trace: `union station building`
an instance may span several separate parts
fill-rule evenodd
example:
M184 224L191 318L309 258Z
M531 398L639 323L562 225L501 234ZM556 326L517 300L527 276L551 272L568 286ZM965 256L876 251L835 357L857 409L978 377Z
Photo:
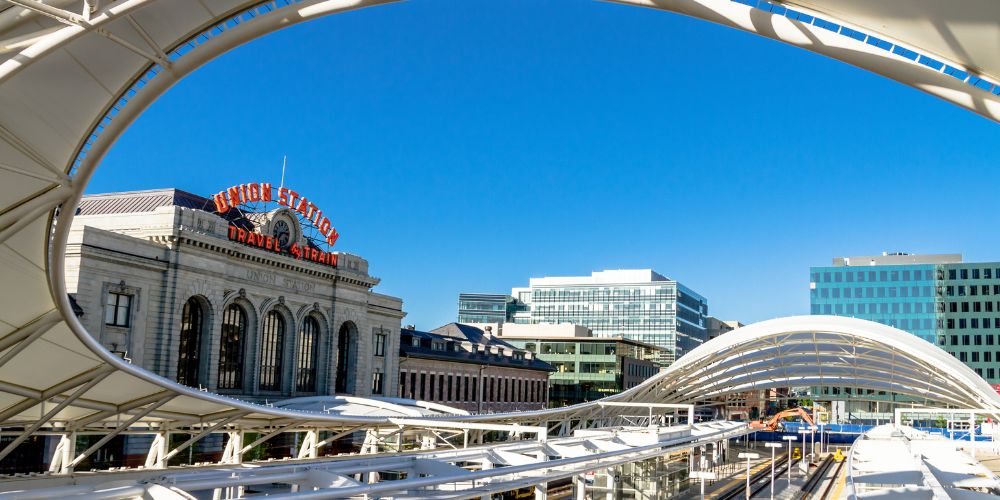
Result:
M294 203L264 211L220 210L219 201L171 188L85 196L81 203L67 247L67 290L76 302L82 323L108 349L135 364L186 385L262 403L295 397L341 393L362 396L396 395L399 366L399 334L403 313L401 299L371 291L380 281L369 274L367 261L357 255L325 252L315 238L308 237L309 226L322 220L319 210L297 211ZM326 227L327 241L336 241L336 232Z

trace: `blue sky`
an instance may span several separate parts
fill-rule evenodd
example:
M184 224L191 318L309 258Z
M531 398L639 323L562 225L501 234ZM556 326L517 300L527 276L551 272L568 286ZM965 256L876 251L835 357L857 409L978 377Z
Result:
M895 251L964 253L966 260L1000 260L995 201L1000 179L1000 129L995 123L882 77L773 41L669 13L585 0L416 0L334 16L286 29L228 53L181 82L150 108L114 146L87 190L91 192L176 187L206 195L240 182L279 180L282 155L288 154L287 185L297 187L331 216L342 237L335 248L368 258L380 292L403 297L408 322L427 329L455 320L458 292L504 292L533 276L576 275L602 269L651 267L707 296L711 315L748 322L808 312L808 266L829 264L831 257Z

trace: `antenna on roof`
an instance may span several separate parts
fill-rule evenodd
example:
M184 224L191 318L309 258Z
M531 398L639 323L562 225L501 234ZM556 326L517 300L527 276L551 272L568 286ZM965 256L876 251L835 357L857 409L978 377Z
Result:
M280 187L283 188L287 158L287 155L283 155L282 169Z

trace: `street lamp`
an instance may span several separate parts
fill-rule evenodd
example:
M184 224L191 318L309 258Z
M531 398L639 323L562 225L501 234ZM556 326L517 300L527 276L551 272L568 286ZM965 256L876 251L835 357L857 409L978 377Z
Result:
M776 448L782 447L781 443L775 442L769 442L764 444L767 448L771 448L772 453L771 464L771 475L770 496L771 500L775 499L774 498L775 469L775 458Z
M790 486L791 476L792 450L792 442L798 439L794 436L783 436L782 439L788 442L787 466L788 476L787 474L788 483Z
M697 471L691 471L690 476L692 478L700 479L700 496L701 500L705 500L705 480L713 480L717 479L717 474L714 472L699 470Z
M751 499L750 480L750 463L751 459L759 459L759 453L739 453L738 458L747 458L746 467L746 476L745 499Z

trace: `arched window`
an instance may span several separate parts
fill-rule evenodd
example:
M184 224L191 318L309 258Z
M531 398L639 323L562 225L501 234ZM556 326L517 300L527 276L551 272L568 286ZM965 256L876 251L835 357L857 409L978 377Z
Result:
M285 324L284 320L279 312L272 310L265 316L262 333L260 366L259 389L269 391L281 391L281 382L283 347Z
M199 374L200 362L199 355L201 343L203 320L203 310L200 303L196 298L192 297L183 306L181 322L177 374L177 381L182 384L190 386L197 386L199 382Z
M315 318L307 316L303 322L298 338L298 359L296 381L296 391L303 392L316 392L316 355L318 342L319 328L319 324Z
M243 346L245 341L247 325L247 315L242 307L232 303L225 309L221 331L219 364L218 389L242 389L243 353Z

